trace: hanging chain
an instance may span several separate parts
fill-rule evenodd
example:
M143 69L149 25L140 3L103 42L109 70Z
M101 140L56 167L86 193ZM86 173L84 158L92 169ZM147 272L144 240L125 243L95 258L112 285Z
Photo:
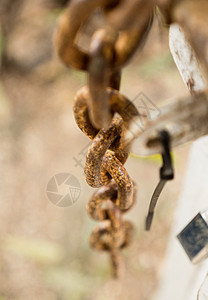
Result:
M137 109L128 99L119 92L121 73L121 69L128 61L138 47L142 45L152 24L153 10L151 1L142 1L128 0L123 1L97 0L72 0L59 22L55 41L58 54L66 66L88 72L88 85L80 89L75 97L74 112L76 123L83 133L89 137L92 141L87 154L85 168L86 181L91 187L98 188L87 203L87 211L90 217L102 223L94 229L90 237L90 245L95 249L109 251L112 265L113 275L118 278L123 272L123 264L120 250L129 245L132 238L133 228L132 224L128 221L123 220L122 215L134 205L136 197L136 191L135 184L130 177L124 166L129 154L131 143L125 146L124 139L125 133L128 129L132 119L139 116ZM107 27L96 31L91 38L89 51L85 52L77 45L76 39L86 22L97 8L101 10L107 21Z

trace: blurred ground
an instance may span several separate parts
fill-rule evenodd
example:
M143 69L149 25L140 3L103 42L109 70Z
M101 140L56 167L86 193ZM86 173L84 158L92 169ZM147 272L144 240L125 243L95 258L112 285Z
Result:
M126 168L138 186L137 204L125 218L131 220L135 226L135 238L131 246L124 251L127 273L121 281L113 281L110 276L110 270L106 253L92 251L88 244L88 236L97 223L88 218L84 207L93 191L86 183L82 168L76 165L74 158L84 159L80 152L88 144L88 140L76 126L72 111L73 99L77 90L86 83L86 76L81 72L65 69L53 53L52 37L56 24L56 19L60 12L60 7L49 1L19 1L19 13L12 25L8 26L12 13L6 6L6 1L2 1L2 41L1 45L3 60L1 67L0 102L0 159L1 163L0 256L0 300L48 299L93 300L113 299L150 300L160 277L167 239L185 168L189 144L174 150L176 179L167 185L160 199L151 233L144 233L144 220L151 195L158 180L159 159L138 158L133 155L127 161ZM168 33L165 28L161 29L156 21L142 53L137 53L123 73L121 90L130 100L140 92L144 92L158 107L165 101L187 93L170 55L168 48ZM71 173L78 178L82 188L80 197L72 207L60 208L54 205L47 199L45 191L49 179L54 175L63 172Z

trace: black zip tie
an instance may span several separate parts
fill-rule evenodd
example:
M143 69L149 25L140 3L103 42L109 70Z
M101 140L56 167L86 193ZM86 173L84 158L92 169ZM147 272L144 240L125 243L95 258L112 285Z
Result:
M160 169L160 180L158 184L155 189L151 199L149 207L148 214L146 218L146 224L145 228L148 232L150 230L154 214L154 210L157 203L159 197L165 185L168 180L172 180L174 178L174 174L172 160L170 152L170 137L168 132L164 130L163 130L159 132L159 140L162 146L162 156L163 164L161 168Z

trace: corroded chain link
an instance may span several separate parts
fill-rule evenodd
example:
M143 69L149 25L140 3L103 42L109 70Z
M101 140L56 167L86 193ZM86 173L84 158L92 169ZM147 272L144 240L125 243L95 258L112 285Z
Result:
M141 46L152 24L153 12L152 1L139 0L72 0L60 20L56 35L56 46L59 56L67 66L88 72L88 86L79 90L76 96L74 106L74 113L77 124L83 133L89 137L92 141L87 154L85 168L86 183L95 188L99 188L92 196L87 205L87 210L90 217L102 223L94 229L90 237L90 245L97 250L108 250L110 254L114 276L117 277L122 274L123 265L120 250L130 244L133 231L133 227L131 223L122 219L122 215L133 206L136 198L136 188L124 166L129 154L131 143L126 146L124 139L125 133L129 129L132 119L139 116L137 109L131 102L119 92L121 72L121 68L126 64L137 48ZM99 29L92 35L88 53L84 52L75 42L83 26L97 8L101 9L106 19L107 26L103 29Z

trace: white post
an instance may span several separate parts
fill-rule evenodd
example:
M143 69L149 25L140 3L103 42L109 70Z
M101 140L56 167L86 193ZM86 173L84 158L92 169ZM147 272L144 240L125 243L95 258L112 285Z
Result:
M198 291L208 271L208 261L205 261L197 265L194 265L190 262L183 249L176 237L177 235L198 212L202 210L208 209L208 137L204 137L193 143L193 144L190 154L183 187L183 191L179 199L176 211L165 260L163 276L158 290L155 299L158 300L196 300Z
M203 210L208 209L208 137L206 136L193 143L190 154L182 191L178 203L168 245L164 266L163 277L161 281L157 292L154 298L156 300L196 300L198 294L198 299L203 300L208 299L208 297L202 296L207 293L208 283L205 279L208 269L208 260L194 266L189 260L176 237L179 232L185 227L198 212ZM181 28L174 23L170 28L170 49L176 64L184 81L191 93L194 93L206 89L206 80L204 75L201 70L195 55L194 51L187 42L184 34ZM203 280L204 284L202 285Z

